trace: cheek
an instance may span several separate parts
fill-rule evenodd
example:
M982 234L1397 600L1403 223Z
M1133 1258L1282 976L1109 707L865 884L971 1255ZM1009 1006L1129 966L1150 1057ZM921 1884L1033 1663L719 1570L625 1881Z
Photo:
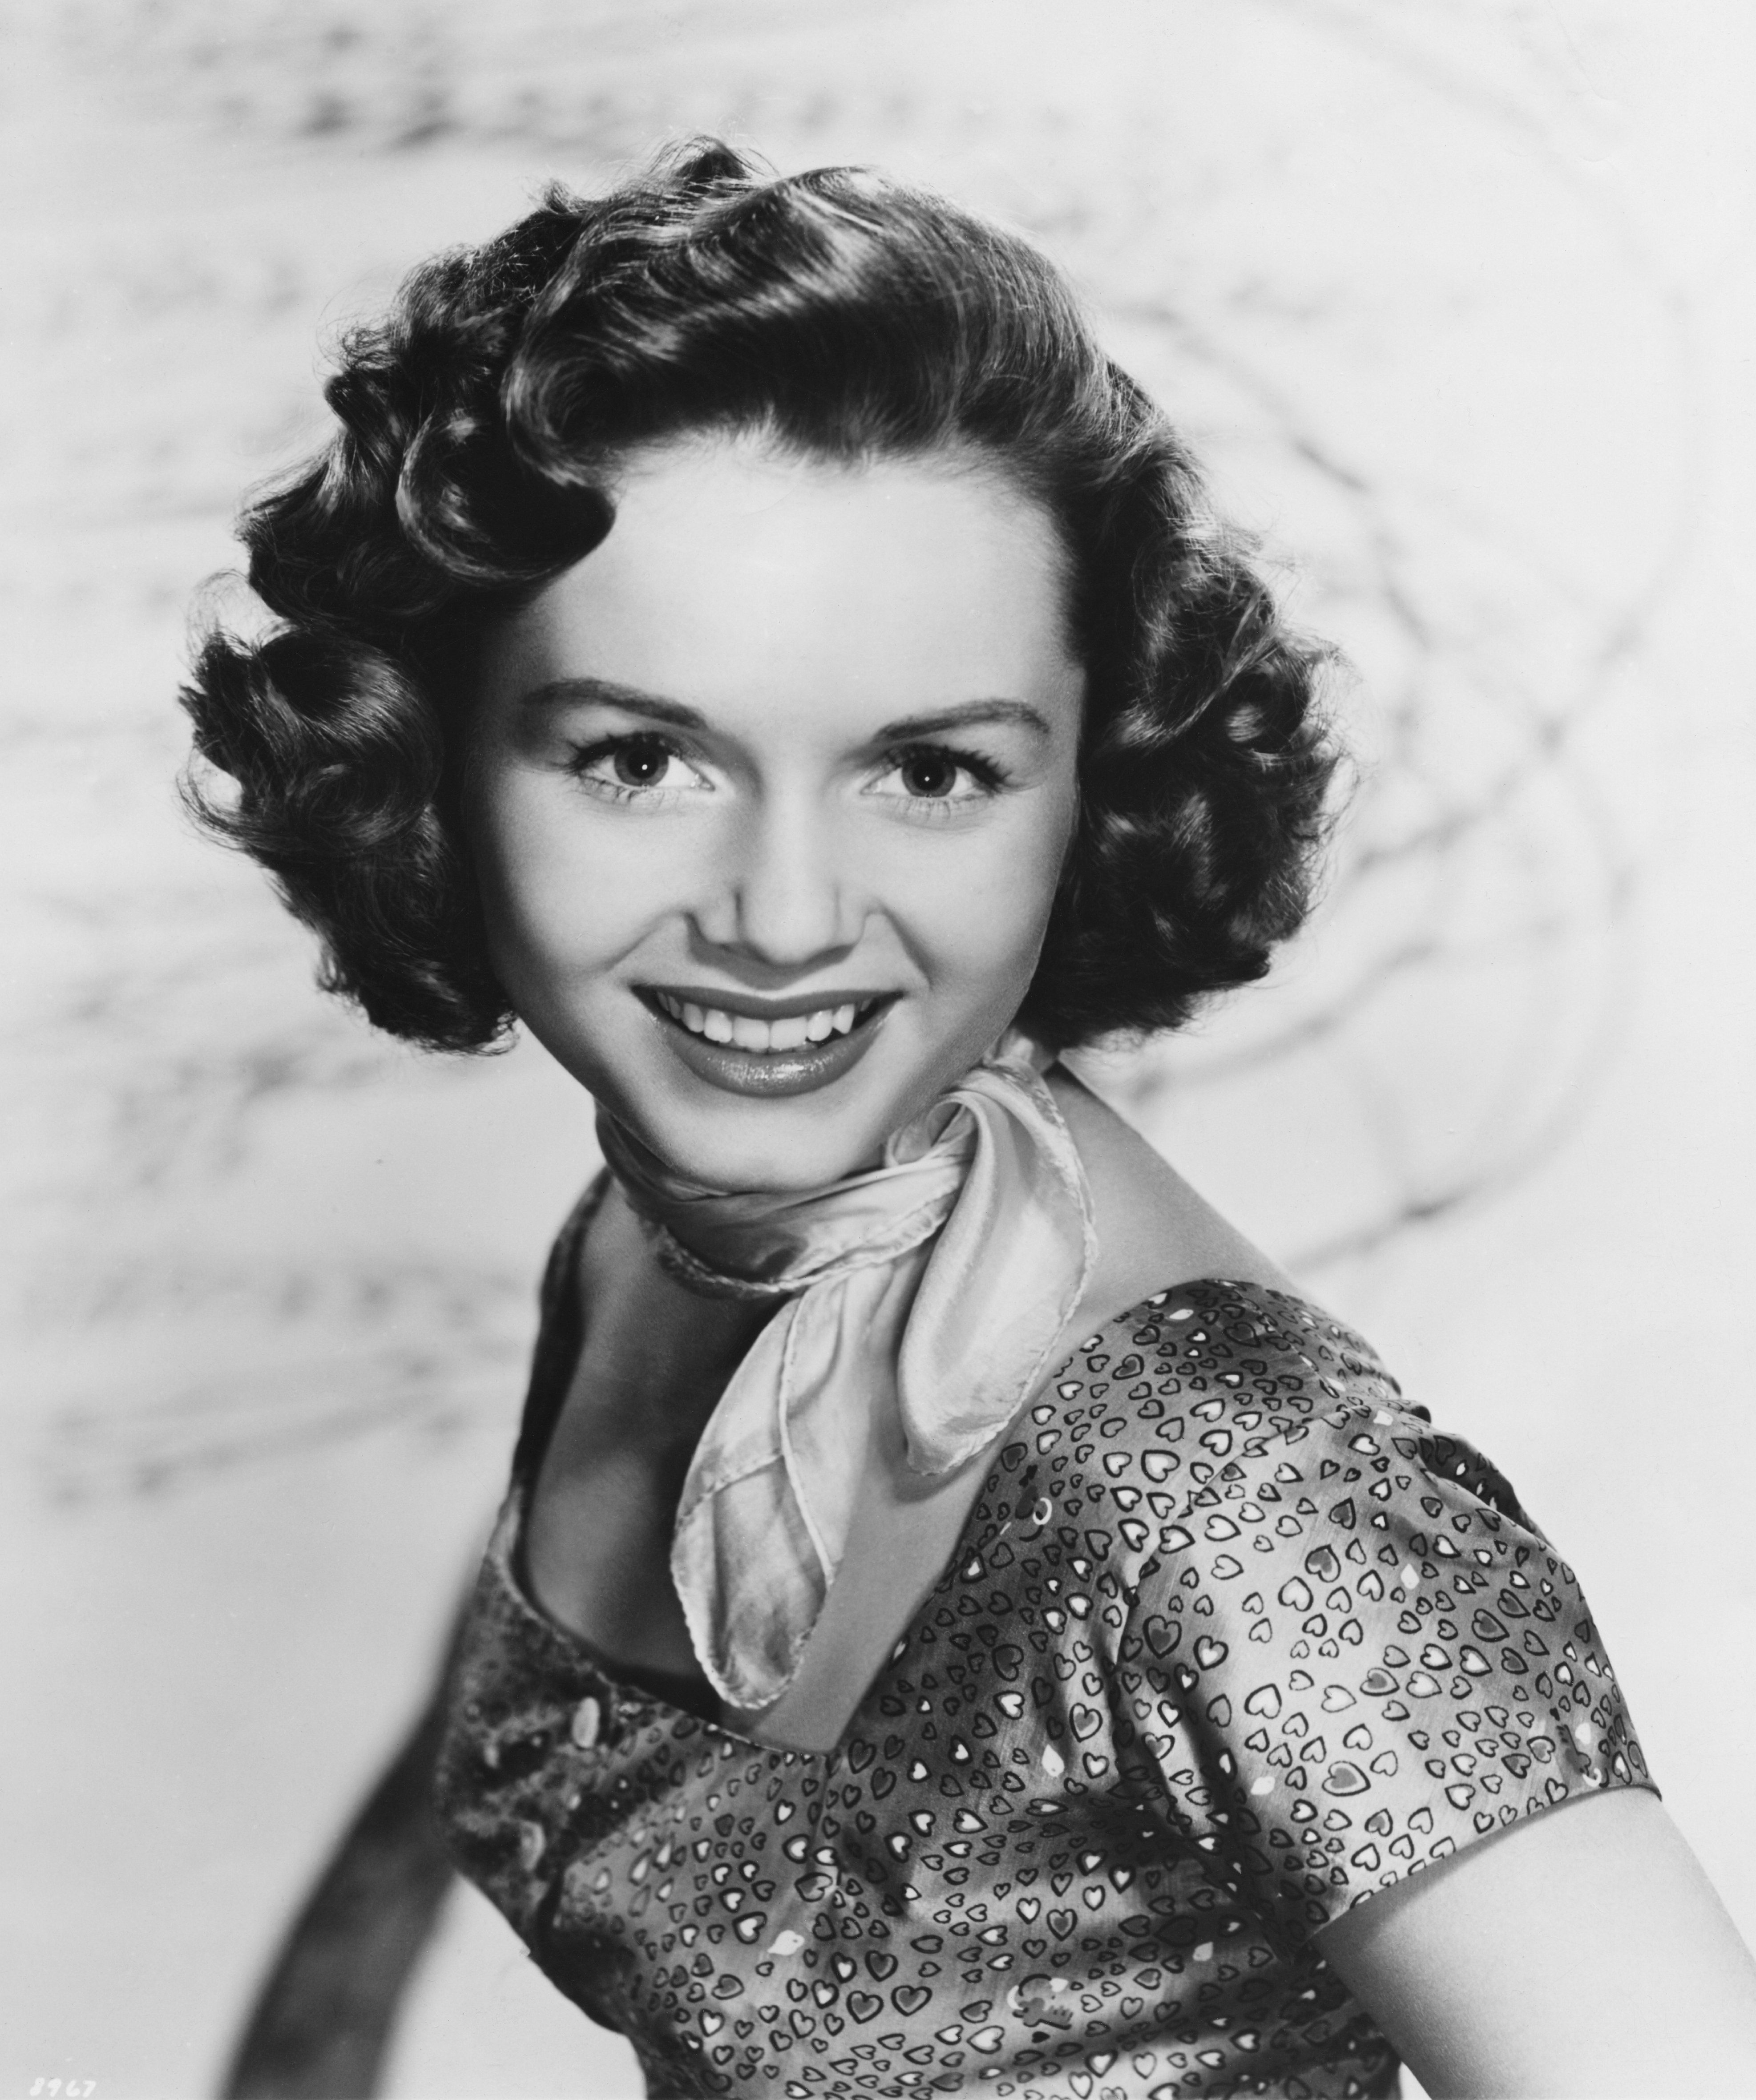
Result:
M630 921L662 907L677 878L677 856L665 854L657 841L585 822L570 786L542 772L510 765L476 779L465 799L464 822L491 939L582 958L617 946Z
M1021 998L1035 966L1059 883L1070 823L1061 809L1044 812L1043 820L995 836L981 854L968 857L955 867L927 869L911 886L914 898L913 920L923 943L931 947L941 973L954 978L969 998Z

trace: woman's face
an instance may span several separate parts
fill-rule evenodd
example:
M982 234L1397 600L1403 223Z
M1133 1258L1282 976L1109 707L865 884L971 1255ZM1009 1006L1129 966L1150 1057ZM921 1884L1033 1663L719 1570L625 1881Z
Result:
M638 454L627 471L608 538L501 624L486 649L466 776L465 808L496 971L524 1023L602 1106L674 1170L719 1189L805 1189L874 1162L885 1138L966 1071L1011 1022L1032 977L1074 819L1083 673L1066 637L1066 562L1045 514L995 475L933 460L846 467L797 461L748 442L699 441Z

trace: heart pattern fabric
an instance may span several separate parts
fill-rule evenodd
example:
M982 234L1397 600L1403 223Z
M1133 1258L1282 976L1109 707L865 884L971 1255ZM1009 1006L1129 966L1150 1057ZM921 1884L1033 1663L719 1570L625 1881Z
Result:
M517 1550L536 1440L527 1433L463 1634L438 1804L454 1858L509 1917L549 1978L589 2015L629 2036L654 2095L987 2093L1009 2100L1171 2100L1190 2094L1379 2095L1397 2089L1395 2054L1322 1961L1320 1926L1342 1910L1492 1831L1586 1792L1651 1782L1579 1585L1490 1463L1409 1407L1361 1340L1304 1302L1252 1285L1205 1282L1160 1293L1087 1339L1006 1436L950 1564L832 1754L764 1747L611 1677L520 1587ZM536 1421L571 1366L550 1335L532 1382Z

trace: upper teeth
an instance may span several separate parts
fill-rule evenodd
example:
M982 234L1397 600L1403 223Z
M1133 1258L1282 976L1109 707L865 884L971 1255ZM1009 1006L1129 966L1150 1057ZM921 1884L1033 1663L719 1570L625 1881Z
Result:
M660 991L654 995L664 1010L691 1031L712 1041L759 1052L792 1049L850 1031L862 1008L852 1003L769 1021L678 999Z

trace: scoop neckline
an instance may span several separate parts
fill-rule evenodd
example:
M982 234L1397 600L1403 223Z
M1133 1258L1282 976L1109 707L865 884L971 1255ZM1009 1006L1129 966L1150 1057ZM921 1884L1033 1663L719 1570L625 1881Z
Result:
M549 1637L575 1650L621 1708L643 1706L671 1728L682 1723L748 1750L782 1760L806 1760L828 1766L845 1755L856 1723L916 1632L951 1573L968 1557L996 1521L991 1513L977 1530L977 1512L987 1507L996 1484L1002 1457L1022 1415L1059 1383L1053 1373L1021 1406L994 1440L994 1458L950 1554L854 1709L836 1744L825 1750L762 1741L615 1676L585 1637L553 1615L532 1590L523 1568L523 1549L530 1494L555 1422L552 1416L541 1440L514 1469L493 1549L499 1571L518 1607ZM1069 1352L1076 1356L1112 1330L1161 1311L1176 1295L1206 1288L1246 1294L1320 1310L1308 1299L1248 1279L1203 1277L1163 1286L1090 1330ZM565 1277L553 1312L578 1317L580 1289L576 1259L579 1239L602 1193L594 1184L563 1233ZM557 1382L570 1382L584 1336L580 1334Z

